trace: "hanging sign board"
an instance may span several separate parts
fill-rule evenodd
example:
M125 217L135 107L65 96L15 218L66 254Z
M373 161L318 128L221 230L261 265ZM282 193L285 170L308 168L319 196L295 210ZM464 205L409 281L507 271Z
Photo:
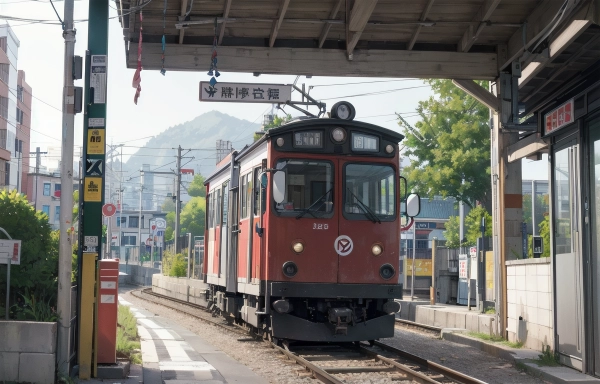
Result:
M200 101L237 102L264 103L284 103L291 100L292 85L272 84L230 83L217 83L212 87L209 82L200 82Z
M550 112L544 115L545 117L545 133L546 135L553 132L558 130L574 122L574 99L571 99L557 108Z
M21 247L21 240L0 240L0 264L8 264L8 260L11 260L11 265L20 265Z

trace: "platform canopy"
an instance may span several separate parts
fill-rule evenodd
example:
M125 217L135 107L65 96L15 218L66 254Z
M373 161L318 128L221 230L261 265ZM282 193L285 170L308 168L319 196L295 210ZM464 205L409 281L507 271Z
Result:
M598 59L600 31L596 24L600 5L597 0L116 0L125 41L127 68L137 68L140 31L142 40L142 65L144 70L161 70L208 71L213 51L216 46L219 70L223 72L252 72L256 74L281 74L331 76L403 77L465 79L495 79L501 70L510 69L512 62L520 62L524 71L520 83L520 98L533 108L538 101L554 92L573 77L589 69Z

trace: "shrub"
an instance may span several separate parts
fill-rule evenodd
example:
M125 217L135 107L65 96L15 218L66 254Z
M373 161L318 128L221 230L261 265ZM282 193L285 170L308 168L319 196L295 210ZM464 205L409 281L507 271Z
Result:
M173 254L169 251L164 251L163 256L163 275L167 276L176 277L187 277L187 263L186 259L182 253Z
M21 240L21 258L20 265L11 265L11 292L11 310L18 301L18 307L22 308L26 305L21 298L26 297L31 301L37 303L44 303L50 308L56 306L56 301L58 266L58 236L53 236L47 215L40 211L35 211L24 195L13 191L1 190L0 195L0 227L4 228L14 239ZM6 273L2 271L0 275L0 297L5 297ZM4 271L4 265L0 269Z

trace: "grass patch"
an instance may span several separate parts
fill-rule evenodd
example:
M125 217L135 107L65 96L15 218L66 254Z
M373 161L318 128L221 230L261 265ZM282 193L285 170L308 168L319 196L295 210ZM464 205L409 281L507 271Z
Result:
M484 313L487 314L495 314L496 312L494 307L489 307L485 309Z
M539 356L538 360L533 361L539 366L560 366L558 353L552 351L548 345L546 345L546 347Z
M496 343L512 348L521 348L524 344L521 342L511 342L505 339L500 336L492 336L488 334L476 332L469 332L468 335L475 338L480 339L487 342Z
M137 320L129 308L129 307L118 304L117 335L116 345L117 357L130 359L128 360L135 364L142 364L139 337L137 331Z

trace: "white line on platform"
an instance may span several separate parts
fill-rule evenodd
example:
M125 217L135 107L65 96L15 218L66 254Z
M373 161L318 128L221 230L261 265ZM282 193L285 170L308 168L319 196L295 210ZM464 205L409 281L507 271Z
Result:
M168 352L170 357L173 362L192 362L192 361L187 354L182 346L181 342L173 340L162 340ZM183 344L187 344L184 341Z
M213 366L206 362L199 361L183 362L178 362L172 361L174 362L159 362L159 367L161 371L167 370L184 371L203 371L216 370Z

